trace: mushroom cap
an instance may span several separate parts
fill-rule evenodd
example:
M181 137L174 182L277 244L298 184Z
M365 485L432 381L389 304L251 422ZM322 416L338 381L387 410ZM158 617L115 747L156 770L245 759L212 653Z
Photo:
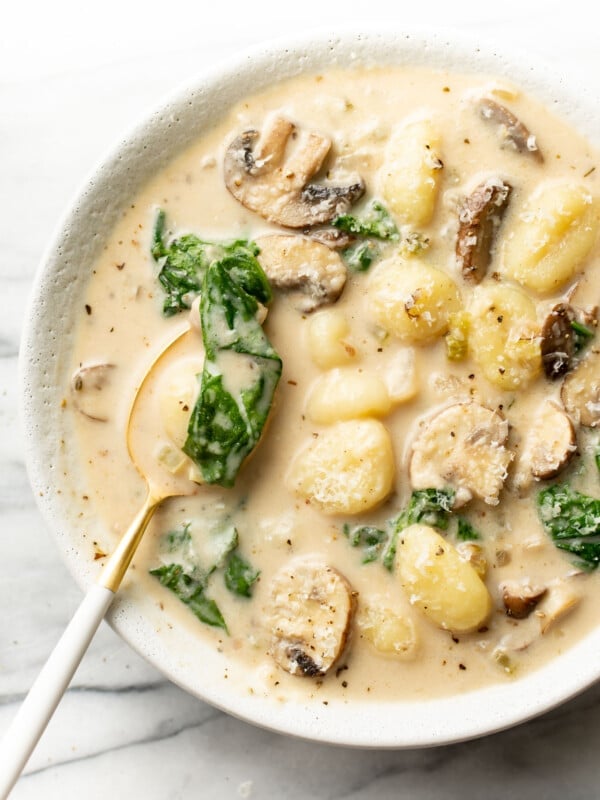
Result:
M225 186L238 201L270 222L293 228L302 228L324 223L345 212L365 192L365 184L359 176L349 183L339 185L332 183L310 183L310 179L319 172L331 147L331 139L313 131L298 137L292 152L288 153L289 140L297 128L292 122L281 117L276 117L261 138L259 131L250 129L235 137L226 150L224 162Z
M270 235L257 238L256 242L260 250L258 259L273 288L290 293L295 307L300 311L306 313L312 312L321 306L335 302L343 291L347 276L347 269L339 254L324 244L311 238L298 235Z

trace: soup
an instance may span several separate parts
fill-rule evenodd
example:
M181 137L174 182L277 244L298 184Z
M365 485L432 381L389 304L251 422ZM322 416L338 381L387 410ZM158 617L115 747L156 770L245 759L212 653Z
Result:
M596 334L598 286L596 153L575 131L514 87L496 79L402 68L326 72L288 81L242 102L147 184L124 213L93 270L73 349L73 381L66 405L87 482L86 498L104 523L90 556L102 561L142 503L146 487L128 456L126 431L130 404L147 370L164 350L135 419L136 457L148 472L159 470L193 494L168 501L158 510L134 563L137 589L151 595L165 624L192 632L242 665L249 691L282 697L411 698L442 696L519 678L570 646L596 623L599 504L596 456L600 393Z

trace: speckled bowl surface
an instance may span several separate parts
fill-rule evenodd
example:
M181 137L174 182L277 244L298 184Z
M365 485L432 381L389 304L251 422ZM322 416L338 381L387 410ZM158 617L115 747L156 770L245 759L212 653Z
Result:
M343 34L263 45L209 71L172 97L124 138L88 179L63 220L38 272L26 321L21 351L22 405L30 479L46 519L76 581L84 588L92 581L98 569L80 547L83 510L76 500L76 458L60 445L66 434L60 403L69 380L69 351L77 308L81 305L89 270L121 212L145 181L209 127L229 106L279 80L332 66L411 64L443 70L489 74L514 81L559 113L597 144L596 110L599 102L543 65L532 65L529 59L456 37L401 31L394 33ZM546 711L589 686L600 676L600 627L547 666L523 678L450 698L409 702L332 702L325 708L320 700L298 704L246 694L235 679L240 666L228 664L203 641L182 631L157 630L154 601L126 588L118 597L109 614L109 622L124 639L168 677L194 695L238 717L267 728L323 742L366 747L408 748L445 744L501 730ZM231 680L223 681L224 666L230 669ZM71 459L74 469L64 469Z

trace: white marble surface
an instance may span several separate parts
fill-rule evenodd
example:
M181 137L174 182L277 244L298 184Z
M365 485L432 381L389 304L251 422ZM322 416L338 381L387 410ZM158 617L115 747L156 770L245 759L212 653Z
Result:
M0 37L0 514L0 735L80 599L38 511L26 478L18 416L17 356L24 306L38 261L66 203L91 168L127 127L171 90L211 62L267 37L347 23L350 4L302 0L301 12L282 2L228 3L208 11L203 2L131 3L108 0L94 5L58 0L48 4L25 2L4 11ZM464 744L412 752L353 751L296 741L252 728L184 694L133 653L106 625L102 627L13 795L15 800L127 797L160 800L187 798L414 798L536 798L580 800L599 796L597 753L600 747L600 685L548 715L508 732ZM499 4L425 2L410 8L381 1L377 5L386 28L408 26L454 27L526 50L583 81L600 81L597 27L588 2L530 4L509 0ZM374 22L372 8L353 12L354 27Z

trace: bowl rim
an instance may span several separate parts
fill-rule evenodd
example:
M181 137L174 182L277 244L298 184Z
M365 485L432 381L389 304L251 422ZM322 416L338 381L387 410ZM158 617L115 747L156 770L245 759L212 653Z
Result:
M56 421L59 390L55 380L60 364L60 350L55 343L69 331L68 315L60 318L57 327L50 323L54 312L51 301L61 280L67 282L75 274L67 256L82 240L86 213L95 212L108 178L128 177L127 160L141 149L156 147L153 130L166 131L169 115L184 115L187 106L224 95L230 98L224 109L245 95L253 77L254 92L306 70L401 63L465 73L480 72L512 81L556 110L593 140L594 96L584 87L569 83L544 62L458 31L443 32L412 28L398 33L373 30L310 33L262 42L204 71L171 94L117 143L86 178L62 218L36 273L25 317L19 357L20 408L27 469L36 501L73 577L83 589L93 580L94 572L74 544L67 495L56 492L62 483L55 454L58 442L43 424ZM230 690L215 684L207 688L190 681L189 666L171 659L159 643L148 641L149 628L133 601L119 597L107 618L114 630L152 665L185 690L232 715L267 729L325 743L349 746L404 749L448 744L496 732L540 715L586 689L600 677L600 629L592 632L561 656L519 680L441 699L389 702L331 703L327 711L316 703L276 706L254 698L232 695ZM395 724L393 710L399 711L401 722ZM100 230L107 219L99 216Z

